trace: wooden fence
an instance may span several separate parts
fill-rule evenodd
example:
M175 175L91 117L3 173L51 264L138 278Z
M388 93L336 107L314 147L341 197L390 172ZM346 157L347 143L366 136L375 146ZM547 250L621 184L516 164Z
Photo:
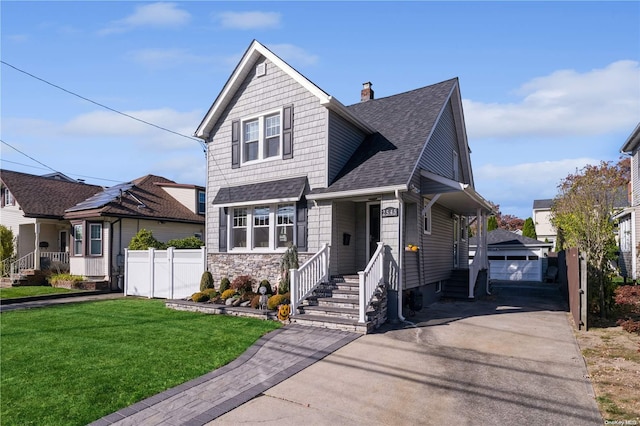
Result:
M205 248L197 249L175 249L170 247L166 250L131 250L125 249L125 262L124 289L125 295L140 296L151 298L178 299L187 297L198 291L202 274L206 269L206 255Z
M579 252L577 248L571 248L559 253L558 257L559 275L559 281L561 285L565 286L569 304L569 309L574 321L575 326L580 330L587 330L587 326L588 322L587 317L587 263L585 257Z

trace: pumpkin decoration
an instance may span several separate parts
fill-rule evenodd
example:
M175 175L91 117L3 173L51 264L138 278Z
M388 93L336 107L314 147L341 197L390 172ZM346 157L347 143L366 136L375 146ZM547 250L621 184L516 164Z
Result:
M285 322L289 321L290 311L290 305L288 304L283 304L278 307L278 311L277 316L278 320Z

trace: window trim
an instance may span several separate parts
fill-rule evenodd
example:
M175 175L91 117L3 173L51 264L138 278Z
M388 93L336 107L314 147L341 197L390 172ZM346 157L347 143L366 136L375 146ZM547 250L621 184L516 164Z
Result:
M5 187L3 192L3 206L15 206L15 199L12 194L10 190L6 187Z
M73 224L73 255L79 257L84 256L84 237L83 239L84 233L84 223ZM78 238L78 228L80 231L80 238Z
M240 130L239 134L240 140L240 164L243 165L257 164L262 162L283 159L284 144L283 117L283 107L245 117L240 120ZM266 132L266 119L276 115L279 117L278 122L279 128L278 139L279 137L278 150L278 154L270 157L266 157L266 145L267 141ZM258 147L258 153L256 160L246 160L245 142L245 124L257 120L258 124L258 137L257 141Z
M200 214L206 214L206 191L202 190L198 190L197 193L197 213Z
M103 235L103 230L104 228L102 223L98 222L92 222L94 223L89 222L88 225L89 232L88 239L87 252L87 256L92 257L101 257L103 254L103 244L104 240ZM99 249L99 253L93 253L93 241L100 241ZM92 235L92 231L95 226L99 227L99 238L94 238Z
M228 252L257 253L280 253L285 251L288 247L278 247L278 238L277 231L282 226L292 227L292 241L295 245L297 234L297 225L298 221L296 211L296 202L283 202L281 203L268 203L257 205L249 205L230 207L227 217L227 247ZM269 242L268 247L254 247L255 243L254 238L254 208L269 207L268 225L269 229ZM246 235L246 245L238 247L234 245L233 230L237 228L234 225L234 215L236 211L243 209L246 211L246 224L244 228ZM293 209L293 224L282 225L278 225L278 207L291 206Z

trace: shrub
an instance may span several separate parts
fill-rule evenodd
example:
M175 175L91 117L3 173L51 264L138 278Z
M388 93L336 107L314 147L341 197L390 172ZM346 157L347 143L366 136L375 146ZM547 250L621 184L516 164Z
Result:
M242 275L235 278L231 284L231 289L235 290L242 295L247 292L251 292L255 283L254 279L247 275Z
M196 292L191 296L191 300L195 302L205 302L209 300L210 299L209 295L202 292Z
M211 289L215 288L214 281L212 275L209 271L204 271L201 277L200 284L200 290L201 292L207 289Z
M265 279L261 281L258 287L258 288L264 286L266 289L266 293L264 294L273 294L273 291L270 282L266 279Z
M190 236L182 239L173 239L169 240L166 244L167 247L173 247L179 249L198 249L203 246L204 246L204 242L198 238L194 236Z
M615 289L615 302L622 318L620 318L617 322L626 332L640 334L640 286L633 286L627 285L625 286L621 286Z
M220 285L219 292L222 293L228 289L230 288L230 281L228 277L223 277L221 280Z
M57 274L51 275L48 279L49 283L53 286L54 286L60 282L65 281L81 282L85 279L84 278L83 276L74 275L66 273L59 273L61 274Z
M259 295L254 295L251 300L250 307L254 309L258 309L260 306L260 297L261 295L257 294Z
M200 292L209 296L209 299L212 299L218 296L218 292L213 288L208 288Z
M164 244L154 238L152 232L143 228L132 238L129 244L128 248L131 250L146 250L150 248L161 249L165 249L166 247Z
M289 290L290 269L295 269L299 268L298 255L297 248L295 245L291 244L283 254L280 261L280 265L281 281L278 287L278 292L281 294L287 293Z
M289 302L289 295L288 293L286 294L277 294L270 297L269 298L267 302L267 308L270 310L276 310L279 305L284 304L288 304Z
M232 297L236 295L236 291L233 289L228 289L223 292L222 292L220 297L221 297L222 300L225 300Z
M249 301L251 301L256 295L257 294L252 291L248 292L245 292L245 293L241 295L241 298L242 302Z

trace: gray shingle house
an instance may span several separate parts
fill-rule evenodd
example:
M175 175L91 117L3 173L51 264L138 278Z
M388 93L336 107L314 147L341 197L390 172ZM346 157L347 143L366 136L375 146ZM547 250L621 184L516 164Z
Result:
M482 225L492 207L475 191L458 80L454 79L376 100L370 83L363 84L360 103L346 107L258 42L253 41L194 133L208 144L207 209L207 244L209 268L216 279L246 274L275 283L279 280L279 260L290 243L297 246L301 263L308 263L292 274L291 295L295 320L320 316L317 305L328 307L321 314L342 317L349 324L349 309L354 309L353 322L360 325L401 317L409 291L422 297L420 304L436 300L456 269L464 271L464 297L473 297L481 285L475 283L478 271L486 268L486 257L476 256L478 262L469 268L467 229L470 217L477 217ZM355 303L328 309L352 297ZM330 301L315 300L328 292ZM409 245L420 247L417 251L409 249ZM338 285L353 282L352 287Z
M616 217L618 220L618 239L620 251L618 262L621 276L634 281L640 277L640 266L638 262L639 257L638 246L640 243L640 218L638 218L638 214L640 207L640 124L638 124L632 132L621 148L620 152L631 156L631 179L628 190L629 191L628 198L629 206L626 206Z

